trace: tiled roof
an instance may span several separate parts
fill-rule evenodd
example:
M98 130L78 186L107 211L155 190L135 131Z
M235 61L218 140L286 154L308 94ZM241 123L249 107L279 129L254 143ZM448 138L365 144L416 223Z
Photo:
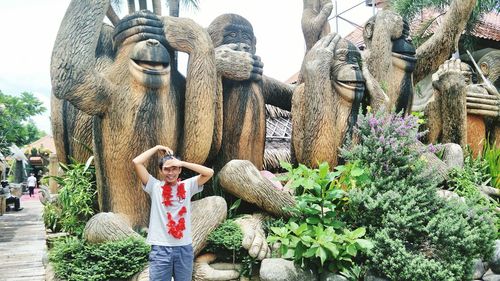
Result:
M52 136L48 135L45 136L32 143L25 146L26 147L32 148L32 147L49 149L52 153L56 153L54 141Z
M484 15L478 25L477 24L473 33L477 37L496 41L500 41L500 14L491 12L485 15Z

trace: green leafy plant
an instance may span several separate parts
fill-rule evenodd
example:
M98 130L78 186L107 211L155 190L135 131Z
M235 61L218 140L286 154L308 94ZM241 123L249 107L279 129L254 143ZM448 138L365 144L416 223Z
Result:
M418 132L418 119L414 116L402 116L398 114L386 114L379 112L359 116L355 133L359 142L343 148L342 156L348 161L356 161L369 172L371 181L349 191L349 202L345 220L355 225L366 226L368 239L372 240L375 246L367 255L366 264L376 275L398 281L413 280L469 280L474 258L487 258L492 251L496 235L492 217L487 209L455 201L445 201L437 196L436 187L439 182L433 172L426 169L426 163L420 155L429 148L416 146L422 134Z
M53 232L59 232L61 229L61 209L57 207L56 206L56 205L51 203L47 203L44 207L42 216L43 218L45 227L49 229Z
M496 188L500 190L500 148L497 148L497 143L491 144L486 140L485 142L481 156L487 164L487 169L491 178L491 185Z
M75 163L68 165L60 164L65 173L62 177L53 177L61 187L59 191L59 195L56 202L47 204L44 208L44 212L43 216L46 227L54 231L61 230L77 236L81 236L86 223L97 211L96 200L95 173L93 168L90 164L92 160L92 156L87 163Z
M350 186L358 180L363 178L364 171L356 166L347 167L341 166L331 173L328 163L321 163L317 169L310 169L303 165L299 165L295 170L289 163L282 163L282 167L286 169L289 173L284 177L291 181L290 187L295 190L296 205L289 210L295 215L282 227L271 227L272 234L268 238L269 243L279 243L281 255L285 258L292 259L302 266L313 268L321 272L325 270L336 272L348 271L353 266L354 258L360 252L365 252L372 247L372 242L361 238L365 235L365 228L360 227L352 231L347 229L339 213L347 202L346 193L342 188L346 183Z
M143 239L133 237L118 241L110 242L99 244L88 244L76 237L68 237L56 243L49 253L49 260L53 264L56 277L68 281L79 281L83 280L94 281L99 281L128 278L141 271L147 262L148 255L150 248Z

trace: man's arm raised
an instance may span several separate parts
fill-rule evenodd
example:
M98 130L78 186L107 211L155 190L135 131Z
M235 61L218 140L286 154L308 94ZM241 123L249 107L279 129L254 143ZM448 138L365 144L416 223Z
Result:
M169 148L164 146L158 145L142 153L138 156L133 159L132 162L134 163L134 167L137 174L143 184L146 185L149 179L149 173L146 168L145 166L145 162L147 162L152 155L159 151L162 151L169 154L171 154L174 152Z

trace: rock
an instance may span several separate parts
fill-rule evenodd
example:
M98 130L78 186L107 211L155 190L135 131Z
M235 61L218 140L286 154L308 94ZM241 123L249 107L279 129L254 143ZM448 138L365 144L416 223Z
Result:
M143 270L143 271L136 274L129 279L129 281L149 281L149 266L146 266Z
M320 275L320 281L347 281L349 280L345 277L341 275L329 272L325 272Z
M500 240L496 240L495 243L495 249L492 257L490 261L489 262L489 266L492 272L496 274L500 274Z
M493 273L491 269L490 269L483 275L482 280L485 281L500 281L500 274L497 274Z
M453 168L462 168L464 163L463 156L463 150L460 145L453 143L445 143L444 146L443 160L447 165L450 169Z
M465 199L461 197L457 194L451 191L447 190L438 190L437 193L438 196L446 200L452 200L450 199L458 200L462 202L465 202Z
M306 280L311 281L318 280L317 274L316 274L311 270L305 270L296 265L291 261L279 258L271 258L267 259L263 259L260 270L260 277L261 281L301 281Z
M45 268L45 280L48 281L60 281L59 279L55 277L55 274L53 266L49 263Z
M473 272L473 279L481 279L481 278L484 274L486 271L486 269L484 264L481 259L477 259L474 261Z

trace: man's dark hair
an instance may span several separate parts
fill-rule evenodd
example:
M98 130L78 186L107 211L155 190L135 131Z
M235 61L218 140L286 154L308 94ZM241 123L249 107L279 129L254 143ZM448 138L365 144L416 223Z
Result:
M174 159L174 158L180 161L181 161L181 158L177 156L171 155L166 155L161 158L160 157L159 164L159 168L162 169L165 162L169 160Z

